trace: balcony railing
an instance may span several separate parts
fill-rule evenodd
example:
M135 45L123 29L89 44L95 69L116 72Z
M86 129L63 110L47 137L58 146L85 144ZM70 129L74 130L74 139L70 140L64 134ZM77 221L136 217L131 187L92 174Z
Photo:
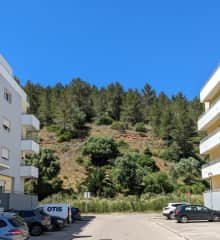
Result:
M28 126L33 128L38 131L39 131L40 127L40 123L38 119L33 115L29 114L22 114L22 125L24 126Z

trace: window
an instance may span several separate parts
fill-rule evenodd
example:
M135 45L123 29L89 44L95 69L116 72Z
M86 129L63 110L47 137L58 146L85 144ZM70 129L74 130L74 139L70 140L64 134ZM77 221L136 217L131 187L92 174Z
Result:
M0 228L3 228L7 226L6 222L2 220L0 220Z
M9 158L9 151L6 147L2 147L2 151L1 155L3 159L8 160Z
M8 132L10 132L10 127L11 129L10 125L10 121L8 119L4 118L3 119L3 129Z
M12 94L6 89L4 89L4 98L8 103L12 103Z
M21 211L19 215L24 218L33 217L35 216L33 212L31 211Z

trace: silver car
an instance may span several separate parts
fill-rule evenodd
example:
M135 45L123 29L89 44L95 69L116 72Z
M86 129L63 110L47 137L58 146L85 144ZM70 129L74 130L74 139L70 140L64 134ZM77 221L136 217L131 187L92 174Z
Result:
M0 214L0 239L22 240L28 240L29 238L29 233L27 225L22 218L12 213L4 213Z

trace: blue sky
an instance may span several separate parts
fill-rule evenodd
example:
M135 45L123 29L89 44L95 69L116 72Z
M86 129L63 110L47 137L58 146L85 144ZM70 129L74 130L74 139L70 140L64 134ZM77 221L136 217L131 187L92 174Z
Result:
M126 89L130 87L141 89L145 82L149 83L159 92L164 90L169 96L181 91L189 98L199 95L200 89L219 63L220 55L220 33L219 29L220 17L220 0L203 1L199 0L186 0L182 1L172 0L91 0L39 0L35 1L25 0L8 0L1 1L0 28L0 51L5 56L12 66L15 74L21 79L23 84L29 79L34 82L44 85L53 85L59 81L67 84L73 77L80 77L90 83L100 86L105 86L111 82L119 81Z

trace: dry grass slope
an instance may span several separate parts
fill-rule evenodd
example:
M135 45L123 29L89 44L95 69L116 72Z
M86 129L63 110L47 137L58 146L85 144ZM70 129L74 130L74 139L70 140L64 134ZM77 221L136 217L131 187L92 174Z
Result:
M77 159L80 155L80 150L84 143L85 143L86 139L79 139L68 142L59 143L56 141L56 137L54 133L48 132L45 128L40 131L41 147L53 149L60 160L61 169L60 173L60 177L63 179L65 188L69 188L76 189L77 184L81 182L86 176L85 168L78 163ZM92 124L89 125L90 129L89 136L107 136L112 137L119 142L121 140L129 144L129 148L137 152L142 152L147 145L152 151L156 162L158 167L163 171L167 171L168 167L167 163L165 161L158 157L158 153L165 148L164 143L153 135L150 129L144 135L140 135L140 134L132 130L127 130L126 133L120 133L119 131L111 129L111 126L99 126Z

